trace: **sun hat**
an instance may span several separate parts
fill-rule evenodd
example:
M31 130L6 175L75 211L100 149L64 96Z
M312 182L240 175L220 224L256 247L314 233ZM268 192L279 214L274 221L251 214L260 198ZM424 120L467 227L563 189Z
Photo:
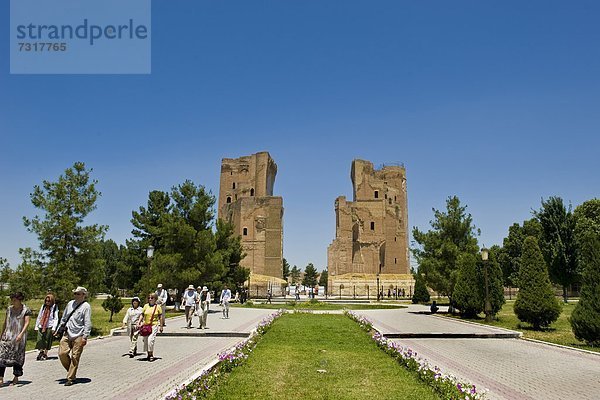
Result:
M162 283L159 283L157 286L158 290L159 289L163 287Z
M77 288L72 290L73 293L77 293L80 292L84 294L87 294L87 289L85 287L79 286Z
M187 289L188 290L194 290L195 289L194 285L190 284Z
M208 291L208 288L205 286L203 286L202 291Z

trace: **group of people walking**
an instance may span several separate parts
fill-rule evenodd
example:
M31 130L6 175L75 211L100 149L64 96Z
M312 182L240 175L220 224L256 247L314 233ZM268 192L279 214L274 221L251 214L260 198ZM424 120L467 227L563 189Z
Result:
M67 374L64 386L70 386L75 383L80 359L92 330L91 307L86 300L88 292L85 287L79 286L72 290L73 298L66 306L62 315L59 319L59 309L54 295L48 292L36 318L34 329L37 333L36 349L38 350L37 361L48 360L48 353L55 339L59 341L58 357ZM151 362L155 361L154 349L157 333L162 333L165 325L165 314L168 295L162 284L158 284L156 291L149 294L146 302L142 307L142 300L136 296L131 301L131 306L127 310L122 322L123 328L127 327L130 343L128 355L132 358L138 355L137 349L139 336L143 337L144 352L147 353L147 360ZM13 378L8 384L16 385L23 374L28 329L33 311L23 303L24 295L20 291L10 295L11 304L7 309L0 336L0 387L4 385L4 375L7 368L12 366ZM192 328L192 319L195 314L199 319L199 329L206 329L208 312L211 300L211 295L206 286L195 288L191 284L183 294L182 303L185 307L186 323L188 328ZM220 304L223 308L223 318L229 318L229 304L232 298L231 291L225 286L220 297Z
M46 360L54 338L59 339L59 350L58 355L61 363L67 372L65 386L71 386L75 381L80 358L91 331L91 308L85 300L88 291L83 287L78 287L73 290L74 299L69 302L60 321L58 317L58 309L53 294L47 294L36 320L34 329L38 335L36 346L38 351L37 361ZM7 310L0 338L0 386L4 385L4 375L7 367L12 367L14 376L9 385L16 385L23 374L28 329L32 310L23 303L24 297L23 292L16 292L10 295L11 304Z

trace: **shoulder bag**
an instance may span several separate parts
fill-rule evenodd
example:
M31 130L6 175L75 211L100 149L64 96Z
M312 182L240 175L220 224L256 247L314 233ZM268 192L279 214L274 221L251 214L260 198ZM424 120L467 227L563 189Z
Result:
M152 332L153 326L152 322L153 322L154 315L156 311L157 307L155 304L153 312L151 317L150 324L145 324L141 326L139 333L142 336L149 336Z
M82 301L82 302L78 304L68 316L64 322L60 324L60 325L54 334L55 338L62 338L62 337L65 333L67 328L67 324L69 320L74 313L85 301Z

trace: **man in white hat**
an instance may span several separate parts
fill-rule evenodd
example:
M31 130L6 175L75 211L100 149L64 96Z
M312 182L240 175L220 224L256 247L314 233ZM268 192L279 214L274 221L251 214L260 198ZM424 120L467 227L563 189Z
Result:
M67 380L64 386L70 386L74 384L81 355L86 344L92 328L91 317L91 307L85 300L87 293L87 289L83 287L79 286L72 291L75 298L68 303L66 307L60 323L58 331L60 331L61 326L65 326L66 328L59 344L59 358L63 366L67 371Z
M207 318L211 297L210 299L210 294L207 287L203 286L199 296L200 307L201 309L199 315L200 324L199 329L205 329L207 324Z
M182 303L185 307L185 311L187 327L188 329L191 328L192 322L193 313L195 309L196 305L198 301L198 295L194 287L194 285L190 284L187 289L183 294Z
M157 296L157 303L161 308L162 312L161 317L162 321L162 326L165 326L165 321L166 305L168 297L168 293L166 289L164 289L162 284L160 282L157 286L156 294Z

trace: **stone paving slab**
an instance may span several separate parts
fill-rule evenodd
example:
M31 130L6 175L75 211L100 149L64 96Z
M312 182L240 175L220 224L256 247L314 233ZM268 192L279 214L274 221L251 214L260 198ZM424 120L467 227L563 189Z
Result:
M384 309L386 310L359 310L355 312L368 318L373 322L374 328L383 334L390 337L468 337L516 337L521 336L519 332L496 327L492 327L481 324L466 323L460 320L441 317L434 315L430 315L419 313L428 307L423 306L412 305L406 308L397 310Z
M600 355L586 353L518 339L501 339L497 340L477 339L404 339L394 341L415 351L422 357L441 368L444 373L455 375L461 379L474 383L477 387L489 389L488 399L596 399L600 398Z
M600 399L600 354L586 352L520 339L462 339L454 338L436 339L419 338L415 339L391 339L397 343L416 351L418 356L428 360L432 366L438 365L442 371L474 384L479 388L489 389L488 399L549 399ZM473 323L465 323L452 319L413 313L419 307L411 307L401 310L364 310L356 311L372 320L374 324L384 335L394 331L405 332L424 332L431 331L461 333L488 331L493 328Z
M23 383L14 387L4 386L0 388L0 400L18 400L38 398L59 399L115 399L123 400L144 399L161 399L174 388L213 360L221 352L237 344L244 339L233 337L171 337L158 335L156 341L154 354L158 359L152 363L144 360L145 354L132 359L127 356L129 341L126 336L115 336L90 340L84 350L80 363L77 383L69 388L64 386L66 373L57 357L57 347L50 351L50 359L46 361L35 361L37 352L27 352L24 369ZM215 314L210 315L207 326L224 331L238 332L251 331L265 317L272 314L275 310L231 309L230 319L222 320ZM167 319L167 329L174 331L184 329L185 320L181 317ZM8 368L5 379L10 379L12 370ZM143 350L141 339L138 345L139 351Z

